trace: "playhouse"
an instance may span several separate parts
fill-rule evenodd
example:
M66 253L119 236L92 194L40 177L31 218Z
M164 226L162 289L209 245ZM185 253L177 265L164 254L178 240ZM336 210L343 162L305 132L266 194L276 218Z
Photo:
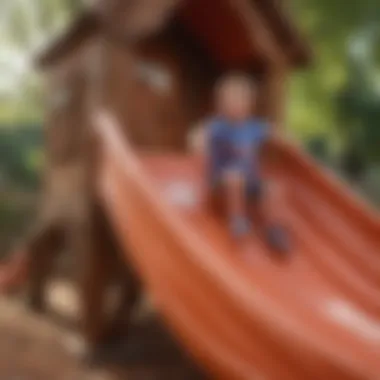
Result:
M341 323L334 312L347 299L374 320L380 319L378 280L380 273L372 264L379 245L380 220L335 179L320 168L299 149L286 142L274 142L272 148L278 160L274 178L285 183L290 191L279 202L288 204L288 221L296 240L294 260L285 268L270 260L259 238L253 236L247 247L234 247L220 221L205 205L202 177L194 158L185 153L186 136L190 128L211 111L211 89L217 78L225 72L238 69L250 73L259 85L259 114L269 120L274 128L285 128L286 84L293 70L307 66L311 56L310 50L289 18L284 0L152 0L130 1L95 1L59 39L38 56L36 63L46 78L48 170L46 199L56 199L52 207L63 224L77 227L70 239L76 254L85 259L86 280L81 290L86 340L95 344L102 339L101 299L106 289L110 245L104 239L104 229L111 230L128 268L133 268L146 289L152 294L158 310L186 348L212 376L223 379L345 379L374 378L379 374L378 347L374 341ZM176 198L174 188L191 195Z

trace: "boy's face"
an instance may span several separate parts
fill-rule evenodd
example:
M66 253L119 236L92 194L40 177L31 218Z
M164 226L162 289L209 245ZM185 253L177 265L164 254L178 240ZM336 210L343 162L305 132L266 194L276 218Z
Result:
M246 85L238 83L231 83L222 89L219 94L219 107L222 114L227 117L234 120L242 120L246 119L250 117L255 107L256 97L253 89Z

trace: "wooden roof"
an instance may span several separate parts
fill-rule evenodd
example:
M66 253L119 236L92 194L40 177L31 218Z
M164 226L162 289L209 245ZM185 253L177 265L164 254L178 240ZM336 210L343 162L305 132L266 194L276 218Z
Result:
M297 29L279 0L206 0L192 0L188 1L170 0L162 0L163 3L179 3L179 11L186 15L182 18L183 22L188 23L195 33L196 37L204 39L206 44L210 44L209 48L211 54L218 55L223 45L225 50L231 54L242 55L244 43L250 55L256 49L257 53L271 55L280 53L291 66L303 66L309 62L311 55L310 48L300 35ZM76 19L68 29L57 41L53 41L37 58L36 63L40 68L44 68L58 61L90 38L98 32L106 31L113 23L123 23L123 18L118 19L112 16L112 9L102 7L103 1L98 1L92 9L86 10ZM118 17L122 14L115 4L125 8L127 3L117 0L113 2ZM144 0L145 7L154 0ZM222 6L229 7L227 12L221 10ZM106 12L111 12L107 24ZM215 11L216 15L212 15L207 11ZM236 52L240 44L241 52ZM236 9L236 14L230 10L234 8ZM238 31L237 19L241 29ZM155 0L156 7L160 1ZM206 18L200 16L209 14ZM165 11L170 8L166 5ZM245 24L243 30L241 24Z
M297 28L288 11L285 5L286 1L274 0L251 0L258 7L270 26L279 45L285 51L289 57L290 61L297 65L304 65L310 62L312 55L311 47L310 46Z
M99 22L94 12L90 11L87 11L80 14L78 18L74 21L64 33L55 40L50 42L48 46L36 57L35 62L37 67L42 69L54 64L78 47L85 41L95 35L99 30Z

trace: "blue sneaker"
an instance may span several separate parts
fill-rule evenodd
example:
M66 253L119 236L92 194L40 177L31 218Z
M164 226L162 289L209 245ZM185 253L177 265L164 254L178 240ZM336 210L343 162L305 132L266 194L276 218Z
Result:
M235 217L231 219L230 223L230 227L232 234L236 237L240 237L244 236L248 234L250 230L250 224L247 218L243 217Z
M271 247L277 251L284 253L286 253L290 250L290 246L289 237L285 230L280 226L273 226L268 229L267 234L268 243L269 243Z

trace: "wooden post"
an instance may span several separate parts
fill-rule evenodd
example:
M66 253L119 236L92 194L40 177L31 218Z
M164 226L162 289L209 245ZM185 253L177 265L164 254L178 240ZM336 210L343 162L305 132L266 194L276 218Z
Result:
M286 102L287 96L286 92L287 88L288 72L287 68L284 66L274 66L265 74L259 96L260 97L259 101L262 103L265 116L276 129L283 129L286 119Z
M109 68L105 66L105 53L110 53L105 49L104 40L99 40L88 57L87 68L97 64L96 70L90 74L87 96L87 118L86 131L87 143L84 151L86 162L86 196L87 206L85 218L75 246L78 254L82 258L80 278L81 320L81 326L89 358L95 360L99 354L105 350L113 350L109 343L114 339L124 338L127 334L131 315L140 297L140 286L133 270L126 262L119 257L120 251L108 218L99 197L97 182L99 172L102 146L94 128L92 116L96 109L102 105L112 102L121 107L125 99L120 94L114 82L109 82L114 77L107 77L110 73ZM108 298L110 286L116 284L120 289L121 295L116 306L115 314L110 316L108 308ZM116 92L109 91L105 84L115 85L112 89Z

